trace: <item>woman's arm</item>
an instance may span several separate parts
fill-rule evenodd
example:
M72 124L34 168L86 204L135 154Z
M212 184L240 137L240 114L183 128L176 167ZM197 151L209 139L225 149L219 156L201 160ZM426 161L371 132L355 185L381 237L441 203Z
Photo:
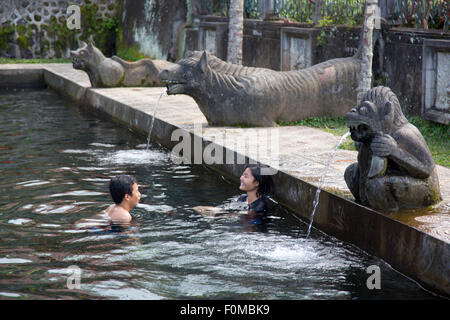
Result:
M219 213L223 213L225 212L222 208L218 207L206 206L197 206L193 208L195 211L204 216L214 216Z

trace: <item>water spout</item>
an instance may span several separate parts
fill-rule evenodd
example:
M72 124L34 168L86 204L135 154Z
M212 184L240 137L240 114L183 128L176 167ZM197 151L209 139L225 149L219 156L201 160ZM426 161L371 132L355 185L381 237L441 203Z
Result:
M312 225L315 212L319 202L319 198L321 190L323 185L329 168L331 164L335 154L339 146L350 134L350 132L346 132L340 139L334 150L331 154L328 161L327 165L319 183L319 185L315 195L315 198L313 204L313 210L310 217L310 221L307 232L306 238L310 237L309 236Z
M146 151L150 150L149 149L151 133L152 131L155 118L157 109L159 105L161 98L167 93L167 89L164 89L164 90L160 95L155 106L155 107L152 118L149 128L149 131L147 140Z

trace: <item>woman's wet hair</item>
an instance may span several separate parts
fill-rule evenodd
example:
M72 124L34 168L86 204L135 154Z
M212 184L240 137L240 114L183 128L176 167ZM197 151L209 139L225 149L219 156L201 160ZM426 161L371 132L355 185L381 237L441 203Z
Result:
M114 177L110 180L109 187L110 193L113 200L115 204L120 204L124 198L126 194L132 196L133 189L133 185L138 182L136 180L133 176L125 175L120 175L115 177Z
M257 192L257 196L270 195L273 193L274 189L274 183L272 177L272 175L264 174L261 173L261 169L269 169L270 167L265 165L255 164L251 164L246 166L246 170L248 167L251 171L254 178L259 184Z

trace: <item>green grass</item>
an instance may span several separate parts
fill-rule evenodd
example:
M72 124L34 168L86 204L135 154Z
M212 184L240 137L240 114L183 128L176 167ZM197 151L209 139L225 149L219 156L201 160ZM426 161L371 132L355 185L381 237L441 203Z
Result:
M0 57L0 64L31 64L52 63L70 63L73 61L69 59L17 59Z
M436 163L446 167L450 167L450 133L449 126L438 124L431 122L425 120L419 117L412 117L408 119L408 120L419 129L426 141Z
M411 117L408 120L419 129L426 141L434 159L437 164L450 168L450 131L448 126L442 125L427 121L419 117ZM348 132L348 128L343 117L334 118L326 117L311 117L299 121L291 122L279 122L278 126L284 126L301 125L320 129L333 134L337 136L341 136ZM338 149L351 150L355 150L354 144L349 136L341 145Z
M297 121L285 122L281 121L276 124L283 126L290 126L301 125L311 127L318 128L336 135L342 135L349 131L346 125L344 117L339 117L335 118L329 117L312 117Z

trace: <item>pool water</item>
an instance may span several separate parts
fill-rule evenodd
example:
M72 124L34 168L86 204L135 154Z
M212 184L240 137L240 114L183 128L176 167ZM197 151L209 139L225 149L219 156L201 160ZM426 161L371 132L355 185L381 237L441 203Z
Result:
M313 229L309 238L305 237L307 225L282 208L274 206L269 224L261 226L239 224L236 217L211 218L198 215L192 208L199 205L220 205L233 209L240 192L238 187L200 165L177 165L171 162L169 150L155 146L145 152L145 137L138 136L113 122L99 119L65 98L50 90L0 91L0 298L29 299L256 299L431 299L435 297L376 257L372 257L355 247ZM132 227L116 232L80 228L78 222L96 215L112 203L108 191L109 178L118 174L130 174L135 176L140 184L141 204L132 211ZM380 266L381 289L369 290L366 283L371 274L365 271L371 265ZM67 286L76 266L81 272L79 287Z

